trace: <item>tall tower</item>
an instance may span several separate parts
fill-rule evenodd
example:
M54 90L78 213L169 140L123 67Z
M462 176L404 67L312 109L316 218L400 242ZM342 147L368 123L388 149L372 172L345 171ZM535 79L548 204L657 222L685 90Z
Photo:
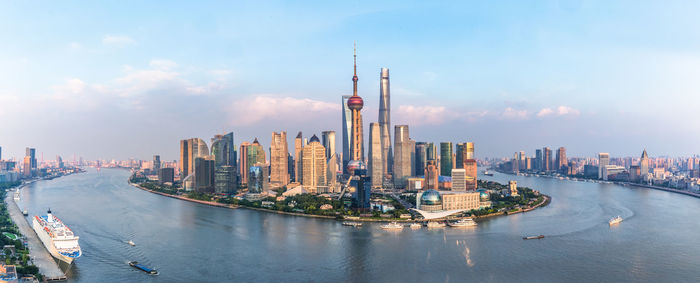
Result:
M353 96L348 99L347 104L351 111L352 122L351 145L351 160L362 161L364 156L363 145L363 138L361 109L363 108L363 100L357 93L357 83L358 79L356 69L356 51L354 47L354 74L352 79L353 83Z
M270 178L270 182L280 187L285 186L289 183L288 156L288 147L286 130L278 133L274 132L273 131L270 148L270 165L271 169Z
M372 188L381 188L384 178L385 170L383 170L383 155L380 134L380 128L378 123L370 123L369 141L368 145L369 149L368 158L368 170L370 177Z
M380 130L382 152L383 173L385 177L393 173L393 160L390 130L390 93L389 68L382 68L380 72L380 97L379 116L378 118Z

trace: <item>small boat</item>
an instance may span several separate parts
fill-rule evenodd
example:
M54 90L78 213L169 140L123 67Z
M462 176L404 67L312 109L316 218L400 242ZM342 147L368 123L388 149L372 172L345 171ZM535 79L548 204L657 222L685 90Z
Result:
M540 235L536 236L533 236L523 237L523 240L540 239L541 239L545 237L544 235Z
M131 240L129 240L128 243L129 245L134 246L135 246L135 243Z
M449 226L452 227L460 228L463 227L472 227L477 225L477 223L470 218L466 218L455 222L449 223Z
M413 223L408 226L412 229L419 229L421 228L421 224L417 223Z
M343 221L342 225L347 226L358 227L362 226L362 223L360 222L346 222L348 221L344 222Z
M128 264L133 267L152 275L158 275L158 271L154 269L149 268L135 261L130 261Z
M428 227L426 228L441 228L446 226L446 224L442 222L438 222L430 221L432 222L428 222L426 226Z
M490 171L485 171L484 170L483 175L488 176L492 176L495 174L488 172Z
M28 216L28 211L27 210L23 210L22 214L25 216Z
M618 224L623 221L623 217L622 219L620 216L616 216L618 217L615 217L609 220L609 225L613 225Z
M379 226L383 229L388 230L392 230L403 229L404 227L403 225L399 224L396 222L393 222Z

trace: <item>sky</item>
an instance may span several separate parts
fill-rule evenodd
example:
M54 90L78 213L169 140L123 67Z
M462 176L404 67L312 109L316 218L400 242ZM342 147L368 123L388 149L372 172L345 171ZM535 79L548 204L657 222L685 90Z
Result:
M521 149L530 154L541 147L566 147L569 156L593 156L598 152L610 152L612 156L638 156L645 147L651 156L688 156L698 153L700 118L696 111L700 101L700 21L696 20L699 3L688 1L400 1L3 1L0 5L0 145L4 159L23 157L25 147L34 147L45 160L60 155L67 161L79 155L87 159L149 159L157 153L165 160L177 159L180 139L196 137L209 141L215 134L234 131L236 144L258 138L267 149L272 131L287 131L290 141L301 130L306 138L325 130L336 130L340 152L341 95L352 94L352 42L357 42L359 93L364 99L365 142L370 123L378 120L380 67L391 69L391 125L408 124L412 140L434 142L474 142L477 158L510 156Z

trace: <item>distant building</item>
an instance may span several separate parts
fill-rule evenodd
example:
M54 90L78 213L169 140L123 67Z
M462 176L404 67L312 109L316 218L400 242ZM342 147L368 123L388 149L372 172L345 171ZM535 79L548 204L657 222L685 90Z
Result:
M518 196L517 185L517 181L512 180L510 181L509 182L509 186L508 184L509 191L507 195L513 197Z
M415 175L419 175L423 173L427 164L427 144L424 142L416 142L415 151Z
M426 191L418 193L416 197L417 203L417 209L430 212L457 210L464 210L468 211L473 210L477 210L486 205L481 203L480 192L451 192L431 190L426 190Z
M164 183L173 183L174 181L174 168L161 168L157 171L159 183L163 184Z
M542 167L543 161L543 157L542 150L540 149L536 149L535 154L535 160L532 168L538 171L542 171L543 169L543 165Z
M30 178L33 176L31 166L32 161L30 156L25 156L23 162L23 177L26 178Z
M30 166L31 170L36 170L37 168L36 149L27 147L26 150L26 156L29 156L30 158Z
M325 149L316 135L313 135L308 144L304 146L302 152L303 162L302 160L303 168L303 179L302 184L305 190L314 193L324 192L327 187L327 172L325 154Z
M351 149L352 121L352 112L348 106L347 102L351 96L347 95L343 95L341 100L342 106L342 124L341 128L342 136L342 163L343 171L345 174L349 174L346 168L349 162L352 158Z
M371 188L382 188L384 177L385 170L383 169L384 161L382 157L383 150L381 140L381 135L379 123L370 123L369 141L368 168L368 172L371 182Z
M329 160L330 159L332 155L336 153L336 135L335 131L323 131L322 134L321 141L322 139L322 144L326 150L325 155L327 160Z
M248 174L248 193L258 194L266 191L267 187L267 171L264 167L264 164L259 166L250 166Z
M466 191L466 172L464 168L460 168L458 169L453 169L451 170L452 182L452 190L455 191Z
M543 156L542 163L542 167L541 171L543 171L548 172L553 170L552 161L552 150L548 147L544 147L542 151Z
M465 159L475 159L474 143L472 142L467 142L466 145L466 155Z
M216 168L215 172L215 176L214 183L215 193L220 194L224 194L228 195L231 194L235 194L237 190L237 179L236 168L230 165L224 165Z
M189 140L181 140L180 143L180 154L179 171L181 176L181 180L188 176L189 172L189 159L188 161L189 155L188 148L189 148L188 144Z
M270 149L270 181L271 185L278 187L286 186L290 181L290 177L288 173L288 149L287 136L285 130L278 133L274 132L272 134Z
M440 142L440 174L443 176L449 176L453 167L452 150L452 142Z
M347 100L347 104L351 111L352 124L351 127L351 139L350 137L351 144L350 148L351 154L351 160L360 161L364 161L363 132L363 121L361 113L364 104L362 98L358 94L358 84L357 86L358 79L356 65L356 54L354 51L354 73L352 78L353 84L353 96Z
M302 132L300 131L295 138L294 143L295 148L295 152L294 173L295 171L294 177L294 181L300 183L301 183L302 179L302 156L301 154L303 146L304 146Z
M642 176L643 176L649 173L649 164L650 164L648 156L646 150L644 149L640 159L640 171Z
M391 126L390 117L391 117L390 113L391 109L390 104L390 93L389 68L381 68L380 75L380 101L378 121L379 122L382 153L381 153L383 173L384 177L392 175L393 165L393 157L390 128Z
M411 140L409 136L409 129L407 125L395 125L394 144L394 168L393 170L394 186L398 188L405 188L407 178L415 175L414 169L415 163L415 141Z
M562 170L567 168L568 167L568 163L566 155L566 149L563 147L561 147L557 149L555 162L556 166L554 169L560 172L564 173L566 172L562 172Z
M604 174L604 170L607 165L609 165L609 153L600 153L598 154L599 162L599 166L598 178L601 179L606 179L606 175Z
M466 190L471 191L473 191L477 189L477 176L478 172L477 163L475 159L468 159L464 161L465 176L465 180Z
M215 162L211 156L205 157L196 157L195 160L194 184L196 192L205 193L214 193Z
M428 160L427 165L425 169L424 175L425 177L424 188L427 190L437 190L439 187L439 173L437 169L436 161L434 160Z
M240 172L240 180L242 184L248 184L248 176L250 171L250 167L254 165L253 164L249 164L248 157L248 149L251 145L251 144L247 142L243 142L240 146L239 155L239 166L238 168Z
M464 161L466 158L466 143L458 143L457 142L455 150L456 150L454 157L455 155L455 163L454 167L458 169L460 169L464 167Z
M602 180L606 180L610 179L608 177L612 175L616 175L622 173L626 171L624 167L616 165L606 165L603 167L602 174Z
M158 173L160 168L161 168L161 164L160 157L159 155L154 155L153 158L152 168L151 168L153 172L157 174ZM58 157L59 159L61 158L59 157Z

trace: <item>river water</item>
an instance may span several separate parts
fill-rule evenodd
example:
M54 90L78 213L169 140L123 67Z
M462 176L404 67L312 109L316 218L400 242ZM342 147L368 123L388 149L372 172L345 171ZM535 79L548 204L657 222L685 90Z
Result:
M522 186L528 186L553 197L551 205L530 212L479 221L478 227L463 229L448 228L393 231L384 231L376 224L366 224L361 228L344 227L338 221L291 216L241 209L234 210L201 205L145 192L127 184L128 171L119 169L88 170L88 172L35 183L24 188L19 206L31 215L44 214L48 207L79 236L84 255L67 271L72 282L189 282L194 281L227 282L329 282L403 281L408 282L611 282L629 281L700 282L700 199L667 192L613 185L497 174L487 179L503 182L514 179ZM126 265L133 259L159 270L160 275L151 277ZM625 219L619 226L609 227L607 221L618 214ZM523 235L547 235L543 240L522 240ZM135 248L126 244L130 239L136 243Z

